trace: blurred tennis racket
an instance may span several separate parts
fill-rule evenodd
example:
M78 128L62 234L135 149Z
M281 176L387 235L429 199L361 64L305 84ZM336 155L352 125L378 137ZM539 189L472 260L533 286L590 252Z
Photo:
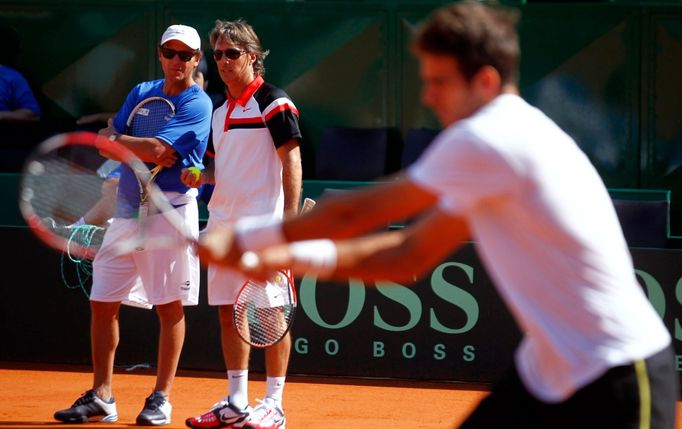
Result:
M102 197L102 184L105 179L97 172L107 159L100 155L99 148L103 148L131 168L147 195L151 214L162 214L167 221L182 234L184 240L191 242L197 241L185 226L184 220L170 203L163 192L152 182L152 175L147 166L125 147L103 136L88 132L77 132L56 135L41 143L28 157L22 171L19 190L19 205L21 213L34 234L46 244L75 258L92 260L102 243L104 228L93 234L74 234L74 228L69 226L78 219ZM178 240L164 237L151 237L143 242L144 246L165 247L178 244ZM140 247L139 239L118 243L118 252L127 253Z
M233 323L240 337L247 343L255 347L262 348L274 345L282 339L288 332L293 322L297 306L297 297L293 281L288 273L279 270L268 280L264 282L252 280L247 280L238 293L233 309Z

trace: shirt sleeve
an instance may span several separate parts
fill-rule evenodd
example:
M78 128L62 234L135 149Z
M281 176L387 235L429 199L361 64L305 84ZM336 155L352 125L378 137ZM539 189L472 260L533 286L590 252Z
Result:
M515 191L520 179L501 153L475 136L463 130L451 130L439 136L416 163L409 168L407 174L413 182L440 195L440 206L447 211L459 215L464 215L478 205Z
M36 99L26 79L21 74L17 73L15 81L15 103L18 108L28 109L41 116L41 111Z
M279 97L269 104L263 113L266 124L272 136L276 148L278 148L293 139L300 140L302 137L299 125L299 112L291 100L286 97Z
M122 133L126 132L127 125L126 125L128 117L136 105L139 97L139 85L136 85L129 93L126 98L123 104L117 113L113 120L113 125L117 132Z
M189 96L181 101L173 117L159 132L156 137L171 145L183 158L187 158L197 145L207 142L210 133L212 109L210 99L202 94L196 94L193 96Z

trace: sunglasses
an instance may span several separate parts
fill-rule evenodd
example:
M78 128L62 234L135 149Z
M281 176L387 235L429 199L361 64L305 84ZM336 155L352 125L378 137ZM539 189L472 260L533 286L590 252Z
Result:
M199 51L179 51L161 46L160 49L162 56L167 59L173 59L177 55L181 61L186 62L190 61Z
M214 50L213 56L216 61L220 61L224 55L227 59L234 60L238 59L241 55L247 52L247 51L240 50L235 48L229 48L222 51L220 50Z

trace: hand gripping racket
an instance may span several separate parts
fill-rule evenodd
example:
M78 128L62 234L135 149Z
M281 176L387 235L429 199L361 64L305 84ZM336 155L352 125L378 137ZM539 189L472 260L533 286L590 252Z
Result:
M287 334L293 322L297 306L297 297L293 281L288 272L278 271L271 278L264 282L252 280L247 280L238 293L233 309L233 323L240 337L247 343L254 347L263 348L276 344Z
M28 225L38 238L51 247L80 259L92 259L101 245L105 229L91 235L73 234L73 227L69 226L91 208L102 196L102 184L105 179L98 171L107 159L100 155L99 148L103 148L131 168L144 188L155 213L162 214L174 228L181 232L185 240L192 242L197 241L184 225L184 221L167 199L165 195L152 181L152 174L144 163L125 147L105 137L89 132L77 132L56 135L41 143L28 157L22 170L19 191L19 208ZM134 250L140 243L121 243L118 250L124 253ZM177 245L177 238L170 243L157 243L158 246Z

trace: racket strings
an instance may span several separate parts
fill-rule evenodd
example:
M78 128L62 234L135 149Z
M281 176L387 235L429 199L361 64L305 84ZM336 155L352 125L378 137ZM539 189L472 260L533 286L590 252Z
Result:
M242 290L239 295L234 307L234 322L237 329L242 338L252 345L258 347L265 347L273 344L280 340L287 332L294 318L296 306L295 293L286 275L278 274L271 281L264 283L250 281Z
M283 337L286 333L294 315L295 306L291 304L268 308L260 307L254 302L245 302L235 307L235 316L237 328L244 339L254 346L268 346L273 344Z
M27 175L24 176L24 194L22 198L28 201L36 215L42 219L48 218L53 220L55 224L54 233L66 237L71 231L64 230L63 226L72 223L90 209L101 197L101 191L102 179L92 170L76 163L81 161L69 155L69 153L50 153L32 162Z
M67 251L61 254L60 263L60 270L62 281L67 288L72 289L80 289L89 298L89 293L86 287L93 274L92 263L90 259L78 257L75 253L71 251L73 242L88 247L93 246L93 241L97 240L101 241L105 228L94 225L81 225L79 226L71 227L71 232L68 239ZM67 274L68 268L66 267L71 267L73 272L70 276ZM68 279L75 276L75 282Z
M154 137L166 124L173 114L173 109L166 101L155 99L147 102L138 108L134 114L131 122L129 126L128 134L135 137Z
M152 99L142 103L133 113L127 130L127 134L135 137L155 137L158 132L162 129L174 114L174 110L171 104L166 100L158 99ZM147 183L152 183L162 168L159 164L150 170L151 175ZM140 202L145 203L148 196L148 191L145 186L140 182Z

